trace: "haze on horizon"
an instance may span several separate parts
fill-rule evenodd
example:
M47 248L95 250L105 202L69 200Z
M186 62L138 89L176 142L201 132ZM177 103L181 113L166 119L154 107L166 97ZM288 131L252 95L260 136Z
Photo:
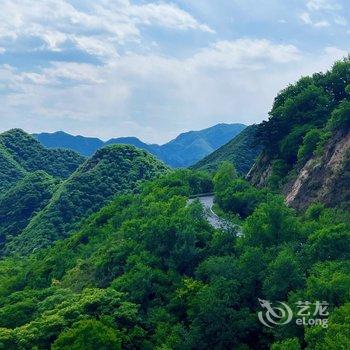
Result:
M2 0L0 16L0 131L18 127L30 132L52 132L60 130L76 135L94 136L104 139L123 136L135 136L149 143L164 143L184 131L202 129L218 123L238 123L251 124L265 119L277 92L303 75L328 69L334 61L348 55L350 39L350 3L345 0L295 0L286 2L279 0L202 0L145 1L137 0L36 0Z

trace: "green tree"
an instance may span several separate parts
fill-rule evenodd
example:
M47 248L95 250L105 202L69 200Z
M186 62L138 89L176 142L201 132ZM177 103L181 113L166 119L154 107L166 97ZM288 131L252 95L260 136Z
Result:
M310 274L307 280L306 292L306 297L310 300L325 300L333 306L340 306L348 300L350 288L350 277L349 273L350 269L350 263L349 259L344 261L329 261L316 263L311 269Z
M328 123L328 127L333 130L338 130L342 129L347 132L350 128L350 101L346 100L344 100L339 104L338 108L334 110Z
M328 324L328 328L324 328L320 326L307 328L305 337L307 342L307 350L330 350L349 349L350 343L350 304L346 302L346 304L338 309L330 316Z
M255 211L252 215L248 217L243 226L244 236L242 240L242 244L252 246L268 247L288 242L297 241L301 235L300 224L293 210L287 207L284 203L283 198L276 196L269 196L266 203L262 203Z
M279 253L275 260L270 263L266 272L266 277L263 284L264 291L268 299L273 300L286 300L289 292L303 287L304 277L299 260L290 248L285 248L279 252Z
M304 247L304 251L310 262L341 259L350 259L350 233L346 225L342 224L337 224L339 225L334 225L320 229L310 235L306 244Z
M278 342L274 343L271 347L271 350L300 350L301 348L299 341L297 338L291 338Z
M298 156L298 162L302 164L312 156L320 139L320 130L316 129L311 129L311 130L307 132L303 139L303 142L298 151L297 158Z
M117 332L109 326L105 325L100 321L92 319L84 320L74 323L71 328L61 333L53 344L52 347L53 350L117 350L121 349L121 344L117 337Z
M237 174L233 164L229 162L222 162L220 165L218 170L213 179L214 183L214 190L216 194L220 196L223 192L224 193L231 184L233 180L237 178Z
M249 309L240 305L239 296L239 285L237 281L223 278L217 278L211 283L203 287L198 293L191 304L192 306L189 313L193 321L190 327L189 342L191 348L202 349L222 349L235 348L242 344L253 341L249 336L249 332L253 330L256 326L256 317Z

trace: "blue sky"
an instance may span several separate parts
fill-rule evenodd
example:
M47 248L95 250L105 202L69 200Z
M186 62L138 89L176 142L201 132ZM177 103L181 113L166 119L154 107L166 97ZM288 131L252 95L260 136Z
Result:
M136 136L148 142L162 143L184 131L204 128L220 122L232 123L239 122L250 124L265 119L277 92L303 75L328 69L334 61L348 55L350 43L350 2L346 0L180 0L169 1L110 0L0 0L0 131L16 127L32 132L64 130L71 133L107 138L121 136Z

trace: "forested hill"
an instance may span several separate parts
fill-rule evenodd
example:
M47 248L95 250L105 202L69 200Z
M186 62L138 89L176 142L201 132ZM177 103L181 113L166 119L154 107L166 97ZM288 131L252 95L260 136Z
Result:
M261 151L262 147L256 144L255 137L257 126L253 125L245 129L226 144L221 147L191 167L193 170L206 170L212 172L217 170L221 162L226 161L232 162L239 174L244 175L248 173L255 161Z
M350 213L347 208L349 187L348 157L350 114L350 60L337 62L330 72L303 79L283 91L276 98L270 120L259 126L256 134L264 150L249 175L251 183L237 174L232 162L222 162L215 174L187 169L170 170L148 153L130 146L110 146L100 150L57 186L55 178L42 172L36 172L20 181L4 199L10 212L0 211L8 220L0 228L15 238L4 245L9 255L0 258L0 349L15 350L161 349L314 350L348 349L350 342ZM210 192L215 194L215 210L228 223L222 228L214 228L207 220L207 213L198 201L188 202L190 196ZM304 193L310 199L298 212L286 204L286 198L280 194L291 184L296 199ZM265 325L259 316L266 314L262 303L270 302L274 311L279 310L282 317L273 317L271 327ZM319 185L333 198L331 203L324 202ZM44 194L31 206L31 194ZM29 220L29 224L18 236L14 233ZM293 317L284 319L282 304ZM303 306L310 317L298 317ZM21 215L21 205L30 209ZM339 191L334 196L328 188Z
M35 172L25 174L22 179L21 179L0 197L0 256L1 256L7 241L22 231L26 227L33 216L45 207L58 187L60 182L55 178L40 170Z
M7 245L5 249L7 253L17 252L26 254L51 244L56 240L66 236L85 218L100 208L118 194L134 191L142 181L152 179L167 171L167 167L162 163L146 152L127 145L111 145L98 151L80 167L65 181L59 186L46 206L33 217L26 228L10 242Z
M145 150L151 153L168 165L175 168L182 167L187 167L195 163L221 146L230 140L242 131L246 126L242 124L218 124L212 127L198 131L192 131L181 134L174 139L167 143L162 145L144 143L136 137L126 137L114 138L104 142L99 139L80 136L73 136L63 132L34 134L34 136L46 147L51 148L64 148L74 150L85 156L90 156L98 149L111 144L129 144Z
M350 59L345 59L336 63L331 70L325 73L317 73L310 77L304 77L295 84L289 86L276 96L269 120L259 125L256 136L258 141L262 144L264 150L248 177L252 183L258 186L267 186L274 190L281 191L285 194L287 203L297 208L303 208L316 201L332 206L343 205L350 209Z
M17 163L3 145L0 142L0 194L4 192L9 189L26 174L26 170Z
M66 178L77 169L79 165L83 163L84 157L73 151L69 150L49 150L42 146L36 139L19 129L14 129L0 134L0 192L7 190L27 173L41 170L52 176L62 178Z

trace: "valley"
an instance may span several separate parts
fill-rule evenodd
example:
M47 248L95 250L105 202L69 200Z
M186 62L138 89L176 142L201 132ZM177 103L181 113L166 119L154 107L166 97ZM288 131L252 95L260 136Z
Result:
M0 349L12 350L125 349L155 349L160 350L205 349L314 350L347 349L349 344L350 284L350 142L350 59L346 58L335 63L327 72L305 77L288 86L276 96L268 119L259 124L227 130L223 125L205 130L184 134L167 144L166 159L145 146L125 144L125 139L102 144L97 140L60 134L32 136L17 128L0 134ZM277 316L273 328L260 321L265 305L287 305L295 317L302 304L327 322L327 326L302 324ZM63 138L72 145L56 148ZM328 313L319 314L321 301ZM209 148L202 147L204 138Z

